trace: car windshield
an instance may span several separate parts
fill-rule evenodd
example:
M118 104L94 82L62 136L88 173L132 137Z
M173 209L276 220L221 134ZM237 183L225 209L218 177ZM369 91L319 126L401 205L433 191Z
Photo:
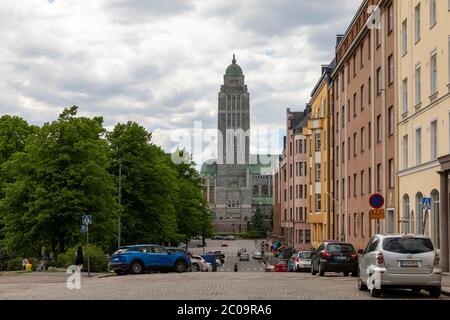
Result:
M311 253L309 252L302 252L298 254L298 257L302 259L311 259Z
M353 246L350 244L328 244L326 250L330 252L353 252L354 250Z
M382 246L384 250L392 252L406 254L406 253L413 254L417 254L429 252L433 251L434 249L433 245L430 239L424 238L415 238L400 237L396 238L387 238L383 240L383 244Z

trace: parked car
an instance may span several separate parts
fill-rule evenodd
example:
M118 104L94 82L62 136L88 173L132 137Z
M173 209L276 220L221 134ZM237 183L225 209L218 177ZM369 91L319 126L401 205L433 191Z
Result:
M246 252L242 252L239 257L239 261L249 261L250 259L249 257L251 256Z
M263 256L261 252L259 251L254 251L252 255L253 259L258 260L264 259L263 258Z
M225 263L225 255L222 251L218 250L214 250L216 251L209 251L209 252L205 254L208 255L213 255L222 262L220 263L223 264Z
M218 235L211 237L211 240L223 240L223 237Z
M196 243L196 247L202 247L207 246L206 241L205 242L201 241L199 241Z
M111 269L115 272L120 275L128 273L135 274L140 274L147 270L151 270L166 271L173 270L177 272L185 272L191 263L190 259L186 253L176 252L171 252L159 245L153 245L137 245L122 247L112 255Z
M318 247L317 251L312 251L311 270L312 275L319 273L320 276L324 276L325 272L334 272L338 273L343 272L345 277L351 273L354 277L358 276L358 256L352 244L337 242L324 242Z
M232 235L228 235L224 237L223 240L235 240L235 237Z
M238 257L243 253L247 252L248 251L244 248L242 248L238 251L237 255Z
M311 251L300 251L291 256L289 266L289 271L297 272L302 271L310 271L311 269L311 260L312 256Z
M273 265L267 265L265 269L265 272L275 272L275 266Z
M191 259L191 265L190 270L193 272L208 272L208 271L212 272L212 268L211 264L206 261L205 259L200 256L196 255L193 255Z
M395 288L410 289L418 293L423 289L428 291L431 297L439 298L441 290L442 270L440 267L440 258L438 253L433 244L431 239L425 236L407 235L375 235L369 242L364 251L360 252L362 256L360 260L358 285L359 289L363 291L369 289L372 296L377 297L381 296L383 290L390 288Z
M274 271L277 272L288 272L288 266L289 260L287 259L278 259L274 266Z

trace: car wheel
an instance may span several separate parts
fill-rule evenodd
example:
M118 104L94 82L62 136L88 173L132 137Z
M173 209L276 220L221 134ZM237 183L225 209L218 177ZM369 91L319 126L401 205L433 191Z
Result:
M118 270L114 272L119 276L122 276L127 274L127 272L123 270Z
M186 269L186 265L182 260L178 260L175 265L175 268L177 273L181 273L185 271Z
M199 272L200 270L200 268L198 264L197 263L193 263L191 267L191 271L194 272Z
M350 273L349 272L345 272L343 273L344 277L348 277Z
M374 288L370 289L370 292L371 296L377 298L381 296L382 290L380 289L379 289Z
M352 274L352 277L358 277L359 276L359 272L357 271L358 270L354 271L350 274Z
M361 278L358 278L358 289L361 291L367 291L368 289L367 285L364 283L363 283Z
M441 287L433 287L433 288L429 290L430 297L435 298L439 298L439 297L441 293Z
M325 273L324 269L320 263L319 264L319 272L318 270L319 276L324 276L325 274Z
M144 270L143 264L142 263L138 261L133 261L130 267L130 270L132 274L142 274Z

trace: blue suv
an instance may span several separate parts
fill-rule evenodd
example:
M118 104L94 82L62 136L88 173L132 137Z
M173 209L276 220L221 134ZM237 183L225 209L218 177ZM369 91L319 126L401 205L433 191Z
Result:
M175 271L180 273L186 271L191 263L190 259L185 253L175 252L171 252L159 245L135 245L131 246L122 247L111 256L111 269L119 275L130 273L131 274L140 274L147 270L170 271Z

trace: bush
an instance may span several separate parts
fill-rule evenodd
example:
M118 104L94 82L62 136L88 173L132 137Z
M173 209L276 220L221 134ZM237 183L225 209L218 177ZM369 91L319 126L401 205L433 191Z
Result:
M23 258L15 258L8 260L6 263L6 271L18 271L22 270L22 262Z
M249 231L246 233L240 234L240 237L244 239L257 239L262 238L262 236L259 232L255 231Z
M105 253L102 250L102 249L95 245L90 245L90 260L91 272L103 272L107 271L108 260ZM67 268L75 263L75 258L76 258L75 254L78 247L77 245L76 247L69 249L66 253L58 255L57 259L57 263L59 267ZM88 271L88 251L86 246L83 246L84 260L83 271Z

